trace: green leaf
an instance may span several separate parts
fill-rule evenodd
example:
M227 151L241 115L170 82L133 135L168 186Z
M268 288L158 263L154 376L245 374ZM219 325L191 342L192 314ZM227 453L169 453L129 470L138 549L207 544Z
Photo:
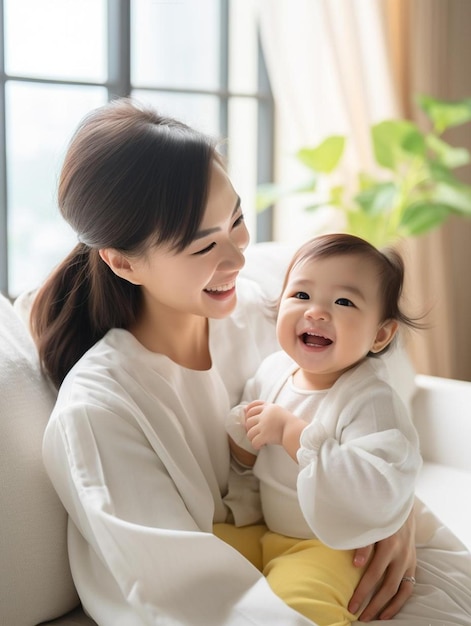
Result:
M357 176L358 182L359 191L362 191L368 189L373 186L377 184L377 179L369 173L364 171L360 171Z
M470 154L468 150L464 148L455 148L435 135L429 134L426 138L427 147L436 155L438 162L444 166L452 169L469 163L470 159Z
M435 187L431 195L433 202L441 205L445 205L454 212L469 216L471 216L471 187L462 183L454 184L443 182L439 182Z
M344 194L345 187L342 185L331 186L329 204L340 207L342 205Z
M436 161L432 161L428 160L426 164L428 169L428 173L431 179L425 183L444 182L453 185L460 185L460 182L453 173L448 167Z
M329 195L327 199L320 201L305 207L305 211L312 212L320 208L328 206L335 207L343 209L342 203L343 203L344 186L338 185L330 188Z
M402 217L399 227L401 231L404 235L415 236L422 234L441 225L447 219L451 212L450 207L448 206L432 202L418 202L407 207Z
M405 120L388 120L372 125L371 132L374 154L377 161L381 166L395 171L400 163L412 155L423 155L425 151L425 146L424 137L415 124Z
M370 242L377 247L383 247L390 239L387 228L388 218L385 214L379 214L374 216L368 215L362 211L354 210L346 211L347 225L347 231Z
M285 185L270 183L262 184L257 187L256 202L256 211L261 212L281 199L281 198L300 193L306 193L314 191L316 187L317 179L312 177L310 180L300 184L294 185Z
M357 194L354 199L365 213L369 215L376 215L384 212L389 213L393 207L397 192L397 186L392 182L386 182L373 185Z
M471 120L471 98L468 98L456 101L446 101L423 95L418 95L416 99L422 110L428 115L432 122L436 131L440 134L450 127L460 125Z
M324 207L329 206L329 202L323 201L325 202L320 202L312 204L310 204L304 208L305 211L310 212L314 212L319 209Z
M345 145L345 137L335 135L327 138L317 146L312 148L303 148L298 151L297 158L305 165L316 172L328 174L334 170L337 166L343 153Z
M404 151L412 155L424 157L426 152L426 144L425 137L416 127L412 127L408 133L406 133L403 139L401 147L402 147Z

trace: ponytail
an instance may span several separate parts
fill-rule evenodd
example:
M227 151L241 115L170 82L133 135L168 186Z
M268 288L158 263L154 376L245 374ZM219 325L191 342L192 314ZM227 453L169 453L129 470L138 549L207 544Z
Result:
M100 257L98 251L80 243L58 267L39 290L32 307L31 316L32 332L38 346L40 361L45 372L58 388L68 372L81 356L112 328L126 328L135 320L141 297L140 288L116 276Z

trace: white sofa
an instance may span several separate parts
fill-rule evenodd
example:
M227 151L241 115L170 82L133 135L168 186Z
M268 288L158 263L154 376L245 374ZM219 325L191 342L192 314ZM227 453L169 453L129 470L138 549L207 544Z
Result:
M415 375L415 390L411 404L412 415L420 436L421 450L424 463L416 490L417 495L462 541L471 551L471 382L461 381L422 375Z
M66 544L66 514L46 476L41 459L42 435L56 396L40 372L35 348L22 318L7 299L0 295L0 568L0 624L7 626L34 626L42 622L73 626L89 626L93 624L81 610L70 572ZM391 356L390 365L411 405L415 421L420 435L425 463L418 486L418 494L471 549L471 383L415 375L404 355ZM246 273L264 281L270 289L278 289L280 272L287 258L280 250L261 245L249 250Z

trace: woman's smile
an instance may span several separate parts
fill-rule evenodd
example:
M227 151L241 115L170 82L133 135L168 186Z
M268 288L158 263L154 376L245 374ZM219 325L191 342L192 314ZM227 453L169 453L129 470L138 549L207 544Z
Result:
M235 287L235 280L230 281L224 284L212 287L205 288L204 291L207 293L212 295L217 294L223 294L230 291L233 291Z

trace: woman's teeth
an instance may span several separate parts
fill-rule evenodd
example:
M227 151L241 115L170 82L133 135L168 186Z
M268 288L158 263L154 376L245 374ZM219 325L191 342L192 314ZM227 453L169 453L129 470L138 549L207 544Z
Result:
M210 292L224 292L229 290L233 288L235 284L234 280L232 282L219 286L216 287L206 288L205 291Z

